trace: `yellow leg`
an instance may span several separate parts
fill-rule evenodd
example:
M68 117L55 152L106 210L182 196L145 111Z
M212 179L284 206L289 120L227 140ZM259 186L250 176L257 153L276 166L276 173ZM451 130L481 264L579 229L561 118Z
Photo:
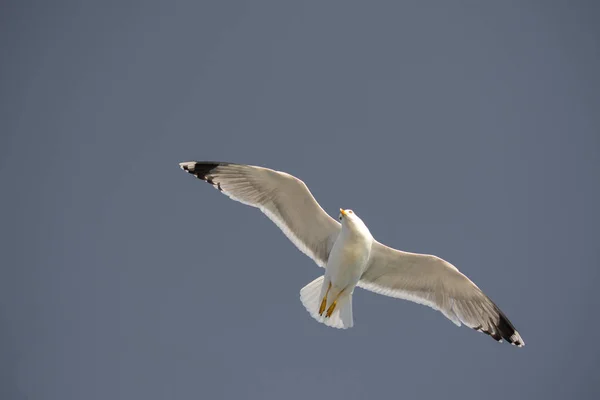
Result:
M319 315L322 315L325 310L327 303L327 297L332 285L331 282L330 282L327 290L321 303L319 311Z
M342 293L345 291L343 290L341 291L340 291L331 305L327 310L326 317L330 317L334 311L336 307L337 303L337 301Z

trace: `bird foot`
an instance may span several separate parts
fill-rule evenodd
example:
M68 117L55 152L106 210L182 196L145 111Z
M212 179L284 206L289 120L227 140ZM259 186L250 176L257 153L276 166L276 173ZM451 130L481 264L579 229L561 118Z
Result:
M326 315L326 317L330 317L335 309L337 304L337 301L334 301L331 305L327 310Z
M327 297L332 285L331 282L330 282L327 290L324 297L323 297L319 310L319 315L322 315L325 310L327 303Z

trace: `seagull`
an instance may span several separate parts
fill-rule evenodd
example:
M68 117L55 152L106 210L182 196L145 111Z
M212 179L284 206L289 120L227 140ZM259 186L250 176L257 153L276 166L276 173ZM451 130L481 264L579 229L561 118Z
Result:
M178 164L183 170L210 184L231 199L259 209L278 226L293 244L321 267L325 268L325 273L301 289L300 299L305 308L314 319L330 327L344 329L353 327L352 297L355 287L428 306L440 312L458 326L462 324L488 335L499 342L505 341L519 347L524 346L524 342L516 329L494 302L452 264L434 255L412 253L394 249L375 240L366 225L352 209L341 209L337 220L328 215L314 198L303 181L287 173L262 167L224 162L192 161Z

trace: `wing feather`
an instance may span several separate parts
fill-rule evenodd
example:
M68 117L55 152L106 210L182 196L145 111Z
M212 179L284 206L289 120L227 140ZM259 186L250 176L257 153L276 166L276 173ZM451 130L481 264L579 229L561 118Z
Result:
M403 252L375 242L372 248L369 264L357 286L377 293L426 305L441 312L458 326L462 324L487 334L499 341L506 340L510 343L520 347L524 345L522 338L500 309L469 279L450 263L436 256Z
M281 229L286 236L304 253L314 260L319 266L324 267L327 261L332 246L341 228L340 224L326 213L317 202L303 181L287 173L256 166L219 162L201 162L194 161L180 163L180 167L185 171L210 184L232 199L247 205L258 208Z

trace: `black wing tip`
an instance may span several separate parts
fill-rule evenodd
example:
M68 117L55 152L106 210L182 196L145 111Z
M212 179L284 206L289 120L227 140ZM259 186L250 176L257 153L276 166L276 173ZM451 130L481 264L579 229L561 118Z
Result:
M499 335L509 343L514 345L518 347L524 347L524 342L520 335L512 324L504 314L499 310L499 320L497 326L498 331Z
M524 347L524 342L519 334L512 324L500 310L498 310L499 314L499 319L497 323L493 325L493 331L487 330L483 330L481 326L475 327L473 328L480 332L487 334L495 340L499 342L505 340L509 343L518 347Z
M180 168L185 171L199 178L212 184L210 175L210 172L219 166L228 165L228 163L218 162L212 162L206 161L202 162L196 161L190 161L188 162L183 162L179 163Z

